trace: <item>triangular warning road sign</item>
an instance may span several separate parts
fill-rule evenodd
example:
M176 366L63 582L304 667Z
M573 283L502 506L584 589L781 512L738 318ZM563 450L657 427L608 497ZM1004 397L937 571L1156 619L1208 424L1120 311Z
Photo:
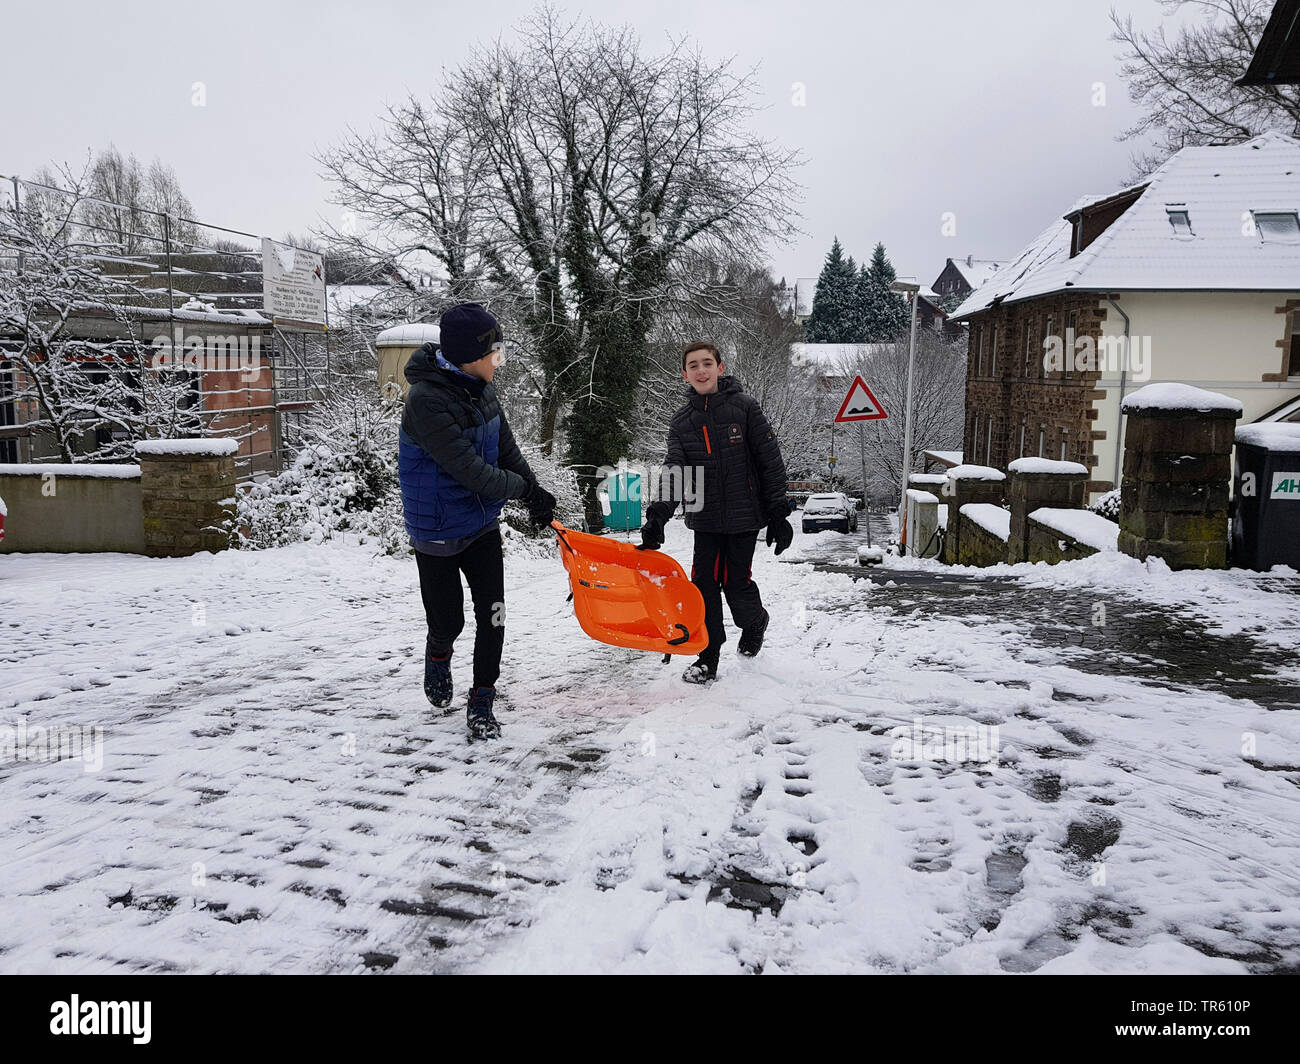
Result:
M838 422L850 422L885 419L889 416L860 376L855 376L855 380L838 413L834 420Z

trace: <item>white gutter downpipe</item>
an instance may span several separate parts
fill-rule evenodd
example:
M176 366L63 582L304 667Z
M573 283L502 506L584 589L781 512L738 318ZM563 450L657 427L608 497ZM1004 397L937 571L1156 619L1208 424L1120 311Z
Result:
M1116 302L1107 294L1107 301L1120 315L1124 320L1124 359L1121 369L1116 435L1116 453L1112 483L1118 488L1121 483L1120 477L1123 451L1122 443L1124 419L1123 404L1126 388L1127 368L1129 360L1130 330L1130 319Z

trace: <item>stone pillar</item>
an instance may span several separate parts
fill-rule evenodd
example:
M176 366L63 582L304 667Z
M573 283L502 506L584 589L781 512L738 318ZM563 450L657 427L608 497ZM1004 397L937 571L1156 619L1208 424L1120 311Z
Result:
M1127 417L1121 493L1119 550L1141 560L1154 556L1161 558L1172 568L1222 568L1227 565L1229 492L1235 424L1242 413L1241 403L1229 397L1180 384L1167 383L1146 386L1126 398L1122 406Z
M1007 492L1011 515L1007 560L1008 564L1029 561L1029 514L1038 508L1083 509L1089 475L1088 469L1081 464L1030 457L1017 459L1008 466L1010 477Z
M237 441L224 438L155 440L137 442L135 450L140 463L145 553L154 557L191 555L201 550L218 551L228 547L228 535L220 526L234 515L235 476L234 456L238 448Z
M985 503L1002 505L1006 474L990 467L971 465L960 465L949 470L942 500L948 504L948 515L942 560L949 564L958 564L962 521L960 507L972 503Z

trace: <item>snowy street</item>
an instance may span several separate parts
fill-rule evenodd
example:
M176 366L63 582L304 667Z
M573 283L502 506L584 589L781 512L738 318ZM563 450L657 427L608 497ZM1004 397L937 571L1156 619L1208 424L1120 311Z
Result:
M352 541L165 560L126 555L9 555L0 560L0 730L10 738L0 768L0 972L1075 972L1258 973L1300 969L1300 668L1297 576L1170 571L1112 553L1065 565L964 570L911 561L868 573L851 564L862 534L801 534L779 560L760 542L753 570L773 619L760 657L738 659L732 627L715 684L700 688L680 681L686 663L596 644L576 624L557 552L508 553L506 643L498 703L503 739L470 746L463 721L474 618L456 643L453 714L431 710L420 688L424 625L413 558L385 558ZM103 728L102 768L83 758L40 760L40 728ZM952 743L929 743L927 726L978 733L984 760L954 759ZM664 549L689 567L691 534L674 520Z

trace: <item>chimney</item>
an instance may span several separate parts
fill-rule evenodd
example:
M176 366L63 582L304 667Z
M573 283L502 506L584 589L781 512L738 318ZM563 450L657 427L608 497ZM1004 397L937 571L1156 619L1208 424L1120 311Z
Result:
M973 266L973 254L968 255L966 260L966 264L968 268Z

